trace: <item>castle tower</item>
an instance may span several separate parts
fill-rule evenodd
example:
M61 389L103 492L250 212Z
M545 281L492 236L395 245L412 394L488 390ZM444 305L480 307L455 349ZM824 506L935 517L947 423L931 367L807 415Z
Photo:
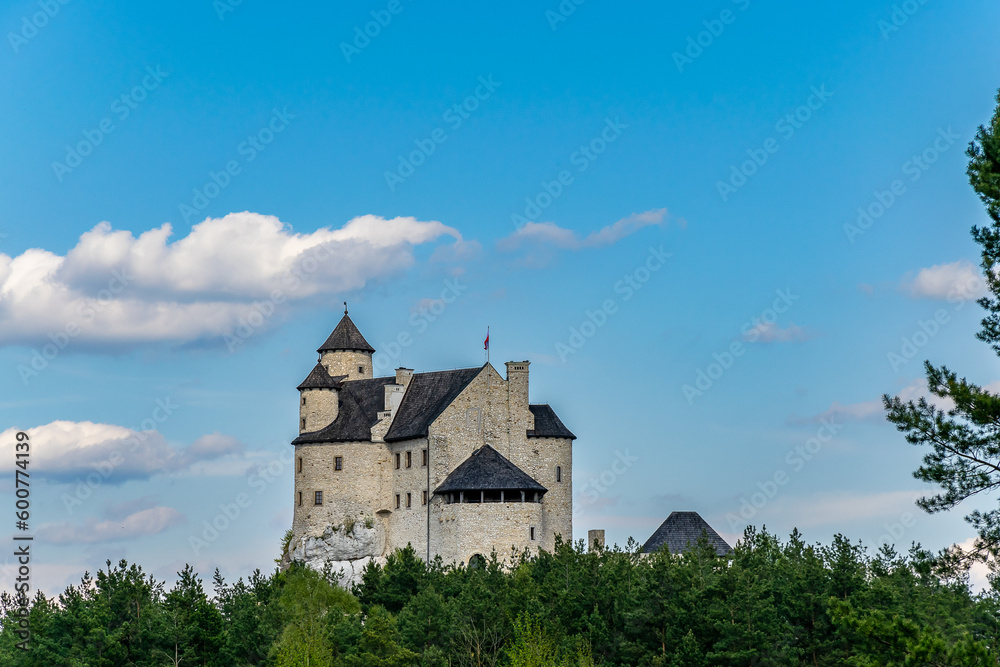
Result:
M365 339L349 316L345 302L344 316L324 343L317 351L320 355L319 362L332 377L339 377L343 380L373 379L373 367L372 356L375 350Z

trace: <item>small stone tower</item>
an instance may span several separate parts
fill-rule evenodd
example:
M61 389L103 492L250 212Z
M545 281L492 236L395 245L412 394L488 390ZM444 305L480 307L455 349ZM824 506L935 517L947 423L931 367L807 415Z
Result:
M340 377L345 380L373 379L373 367L372 356L375 350L365 339L349 316L345 302L344 316L325 342L317 351L320 355L319 362L325 368L331 377Z

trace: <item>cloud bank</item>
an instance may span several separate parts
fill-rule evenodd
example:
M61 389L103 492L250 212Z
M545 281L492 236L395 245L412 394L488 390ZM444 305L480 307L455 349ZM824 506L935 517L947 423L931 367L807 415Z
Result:
M36 344L62 337L93 343L185 342L228 334L244 319L261 310L261 301L273 309L276 304L357 289L413 266L415 247L450 236L459 257L475 246L462 240L460 232L437 221L419 221L409 216L386 219L371 214L354 218L338 229L322 228L311 233L298 234L274 216L245 212L207 219L193 227L188 235L170 242L173 227L168 223L135 236L128 230L115 230L105 221L82 235L77 244L64 256L42 249L30 249L14 257L0 253L0 344Z

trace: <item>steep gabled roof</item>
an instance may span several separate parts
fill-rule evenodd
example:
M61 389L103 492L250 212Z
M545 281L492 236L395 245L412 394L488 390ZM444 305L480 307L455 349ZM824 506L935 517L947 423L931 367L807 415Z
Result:
M547 489L487 444L472 453L466 460L453 470L441 485L435 489L434 493L439 494L448 492L490 490L534 491L545 493Z
M549 405L545 404L528 405L534 416L534 429L527 431L527 437L544 437L576 439L576 437L572 432L568 430Z
M342 382L347 376L330 376L326 368L322 364L317 363L310 373L297 388L298 390L323 388L328 389L337 389L342 386Z
M342 382L339 397L339 410L337 418L327 426L317 431L301 434L292 441L293 445L328 442L371 441L371 427L378 422L377 413L384 408L384 384L395 384L395 376L370 379L349 381Z
M428 436L428 427L479 373L484 367L461 369L413 374L403 398L393 418L393 422L385 436L385 441L390 442Z
M321 353L327 351L348 350L374 353L375 351L365 339L346 312L344 316L324 343L317 351Z
M674 554L682 553L688 549L696 547L699 539L704 534L719 556L729 554L733 550L718 533L695 511L674 511L667 518L646 542L642 548L642 553L653 553L665 546Z

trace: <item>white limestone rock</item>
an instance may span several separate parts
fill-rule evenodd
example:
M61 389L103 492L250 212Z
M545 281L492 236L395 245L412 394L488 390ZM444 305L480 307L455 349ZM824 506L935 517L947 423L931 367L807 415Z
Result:
M385 536L380 526L372 523L370 528L363 523L358 522L352 527L326 525L321 534L306 535L289 545L289 560L300 562L317 571L322 571L328 565L334 573L341 573L341 585L348 588L355 583L360 583L363 570L368 563L374 561L384 565Z

